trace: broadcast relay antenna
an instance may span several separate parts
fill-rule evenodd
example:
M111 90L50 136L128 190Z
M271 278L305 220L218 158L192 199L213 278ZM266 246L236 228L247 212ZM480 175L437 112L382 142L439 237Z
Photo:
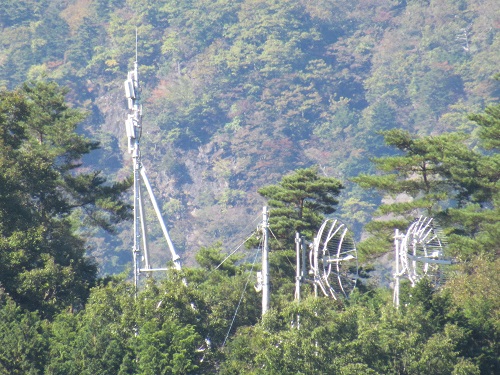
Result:
M334 219L327 219L323 223L315 237L312 249L310 252L310 264L316 295L318 294L318 287L325 296L336 299L340 296L348 298L354 289L356 285L358 277L358 257L355 242L352 232L341 221ZM299 259L298 253L296 258Z
M300 301L302 284L306 282L314 286L315 297L320 289L324 296L337 300L339 298L348 298L355 288L359 273L358 256L353 234L343 223L335 219L326 219L318 231L310 247L309 258L309 272L307 273L306 249L305 238L297 232L295 237L296 255L295 300ZM257 274L257 281L256 290L263 293L263 315L269 307L269 280L268 249L267 240L269 228L267 207L264 207L262 228L264 241L262 260L262 272Z
M454 264L454 260L445 256L444 252L446 245L446 239L444 234L438 225L434 222L433 218L421 216L411 223L408 228L406 234L402 234L396 229L394 238L395 258L395 265L393 303L395 307L399 307L399 298L400 278L404 277L408 278L413 288L422 278L427 278L431 281L433 285L438 286L442 282L443 274L443 266Z
M151 265L148 247L147 232L144 210L143 198L141 181L146 187L149 197L166 240L171 254L174 265L177 270L181 270L180 258L176 252L170 237L147 176L146 171L141 158L140 141L142 133L142 105L140 101L140 95L141 87L139 82L138 67L137 39L137 29L136 31L136 45L134 69L128 72L128 76L124 83L125 93L127 100L128 113L125 122L126 133L128 140L128 152L132 155L133 165L133 197L134 207L133 214L134 218L133 231L133 264L135 293L136 294L141 273L150 274L156 271L165 271L169 268L153 268Z

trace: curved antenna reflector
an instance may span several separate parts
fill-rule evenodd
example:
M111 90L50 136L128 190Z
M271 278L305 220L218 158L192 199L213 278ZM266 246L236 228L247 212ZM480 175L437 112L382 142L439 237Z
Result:
M354 240L352 234L344 224L337 220L333 219L329 219L324 221L317 234L313 249L310 255L311 267L314 274L314 281L326 296L336 299L340 296L348 297L355 287L358 276L357 252Z

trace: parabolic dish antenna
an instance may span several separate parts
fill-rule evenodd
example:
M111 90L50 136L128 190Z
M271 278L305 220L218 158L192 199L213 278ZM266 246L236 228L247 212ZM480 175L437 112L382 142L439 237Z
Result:
M400 258L402 265L402 269L406 271L409 279L413 286L424 277L429 278L434 285L439 285L442 277L442 271L440 266L444 264L452 264L451 260L445 259L443 251L445 244L445 236L441 229L436 225L432 218L421 216L410 225L402 241Z
M336 299L340 296L348 297L355 287L358 276L358 267L357 252L352 233L344 224L337 220L333 219L329 219L324 221L318 232L314 242L312 251L310 253L310 263L314 277L314 281L326 296Z

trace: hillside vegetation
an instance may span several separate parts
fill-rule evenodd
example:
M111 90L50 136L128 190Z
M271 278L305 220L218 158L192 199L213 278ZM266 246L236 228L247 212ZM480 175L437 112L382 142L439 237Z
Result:
M498 98L499 85L491 78L498 70L499 38L499 8L495 1L312 1L263 0L241 1L168 1L100 0L48 1L8 1L0 12L2 43L0 84L9 90L29 79L52 79L71 89L68 100L87 109L90 113L81 130L101 142L101 150L90 161L109 176L121 178L130 173L131 161L126 152L122 83L135 58L135 27L138 31L138 58L143 89L144 123L143 148L144 162L170 225L174 242L189 262L197 248L222 239L228 250L247 235L246 223L254 219L265 202L256 193L257 188L277 182L282 176L298 168L317 165L324 175L339 178L346 187L337 213L361 236L362 226L370 221L380 196L359 190L348 178L374 170L369 158L395 152L385 146L379 131L398 128L421 136L459 130L470 134L475 128L466 116ZM130 258L129 226L119 240L94 233L93 253L107 272L121 271ZM161 262L164 244L154 246ZM112 242L117 251L112 253L103 245ZM152 227L153 235L160 236L160 228Z
M0 247L0 374L430 374L496 374L500 372L499 207L500 88L498 64L500 53L500 7L495 0L349 0L5 0L0 9ZM144 278L137 298L129 281L132 256L131 193L132 159L127 152L123 82L136 57L136 29L138 37L137 53L144 117L141 144L143 160L184 267L157 280ZM325 217L341 218L356 233L362 265L358 287L349 300L316 298L310 285L304 285L302 302L294 301L294 232L299 229L310 240ZM399 309L394 308L388 284L393 280L370 265L375 258L392 252L394 229L404 230L419 215L435 217L450 242L445 251L458 262L446 270L447 280L438 288L425 278L414 288L402 282ZM256 230L265 203L271 208L271 310L260 317L260 295L254 288L259 238L254 236L240 252L226 256ZM148 207L153 264L163 267L169 261L161 230Z

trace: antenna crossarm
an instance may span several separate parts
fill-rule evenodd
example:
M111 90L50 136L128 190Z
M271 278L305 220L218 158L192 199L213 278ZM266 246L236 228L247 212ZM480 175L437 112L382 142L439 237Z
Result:
M428 257L420 256L416 256L409 254L407 254L407 256L410 260L424 263L437 264L445 264L450 265L448 264L453 264L453 260L441 259L436 259Z

